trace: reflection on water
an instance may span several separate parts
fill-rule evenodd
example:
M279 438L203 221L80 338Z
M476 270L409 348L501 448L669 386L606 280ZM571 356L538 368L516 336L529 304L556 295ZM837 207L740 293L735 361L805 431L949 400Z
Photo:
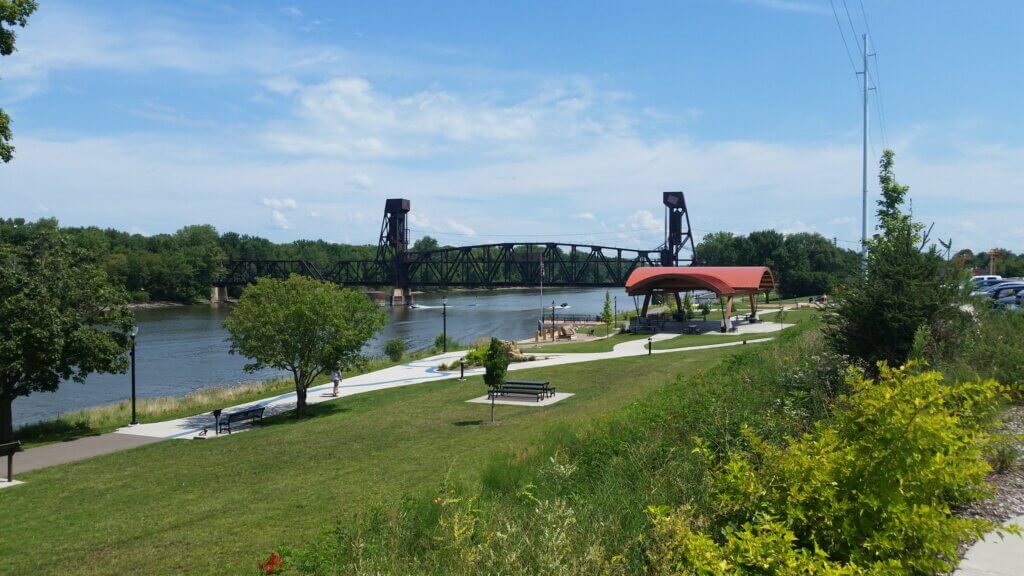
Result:
M229 354L223 322L231 306L194 306L135 311L140 329L137 341L137 384L139 397L177 396L199 388L275 376L274 370L247 375L243 370L246 359ZM449 336L465 343L486 335L518 340L531 336L536 327L542 301L539 292L535 290L466 291L448 293L447 328ZM85 384L66 382L56 393L38 393L14 401L14 420L16 425L53 417L61 413L91 406L113 403L128 398L131 389L128 375L92 375ZM386 340L397 337L406 340L410 350L427 349L442 330L442 293L416 294L417 308L388 308L389 323L379 336L367 346L367 354L379 355ZM605 289L561 290L545 290L543 303L549 315L551 303L568 304L570 308L557 310L556 314L599 314L603 306ZM620 290L614 290L620 310L633 308L633 301Z

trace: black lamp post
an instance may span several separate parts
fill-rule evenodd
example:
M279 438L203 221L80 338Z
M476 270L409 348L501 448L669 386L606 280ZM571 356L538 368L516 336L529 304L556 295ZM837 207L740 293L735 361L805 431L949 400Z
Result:
M459 380L464 382L465 378L464 375L465 364L465 360L464 358L460 358L459 362L460 366L460 376Z
M649 357L651 355L653 350L652 343L652 338L650 335L647 340L648 340L648 353Z
M551 307L552 311L552 341L556 341L555 324L555 311L556 303L553 299Z
M130 359L131 365L131 420L130 425L134 426L138 424L136 416L136 372L135 368L136 360L136 339L139 329L137 325L133 325L130 333L131 341Z
M614 322L615 328L617 331L618 326L617 321L618 323L617 302L617 295L613 297L614 307Z
M442 311L443 319L443 352L447 353L447 343L446 320L446 314L447 298L443 296L442 301L443 313Z

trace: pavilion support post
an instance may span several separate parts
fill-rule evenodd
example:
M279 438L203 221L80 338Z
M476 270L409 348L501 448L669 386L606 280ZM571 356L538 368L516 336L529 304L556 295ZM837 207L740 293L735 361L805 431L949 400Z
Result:
M679 292L674 292L674 297L676 304L678 313L679 312L684 312L682 300L680 296Z
M641 313L641 317L646 317L647 315L650 302L651 298L651 293L646 293L644 297Z
M749 316L749 320L751 323L755 323L758 321L757 312L757 294L752 292L749 296L751 308L751 311Z
M726 305L723 314L723 322L722 331L725 332L731 331L732 327L731 319L734 301L734 295L728 295Z

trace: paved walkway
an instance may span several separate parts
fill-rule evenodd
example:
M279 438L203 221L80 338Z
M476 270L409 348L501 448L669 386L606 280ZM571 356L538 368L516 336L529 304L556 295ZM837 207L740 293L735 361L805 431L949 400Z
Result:
M168 439L193 439L206 428L208 439L216 439L213 415L208 412L179 419L120 428L116 432L33 448L15 455L15 475L49 466L71 462ZM440 371L438 365L450 364L465 355L465 351L437 355L388 368L344 379L339 389L339 397L458 377L458 371ZM611 352L589 353L552 353L532 354L544 359L511 364L510 371L545 367L615 358L647 355L647 338L618 343ZM265 417L293 410L296 404L296 394L292 392L226 408L227 412L255 406L265 407ZM332 400L332 384L328 383L308 389L306 402L310 405ZM654 350L654 354L676 353L740 345L744 342L728 342L694 346L676 349ZM777 331L790 325L764 323L739 326L739 333L761 334L767 331ZM656 342L673 338L676 334L656 334L651 339ZM483 374L483 367L465 370L467 376ZM749 343L765 342L772 338L748 339ZM709 343L715 337L708 335Z
M953 576L1018 576L1024 573L1024 537L1012 535L1006 535L1001 538L995 534L989 534L986 538L974 544L968 551ZM1024 515L1009 520L1007 524L1014 524L1024 531Z

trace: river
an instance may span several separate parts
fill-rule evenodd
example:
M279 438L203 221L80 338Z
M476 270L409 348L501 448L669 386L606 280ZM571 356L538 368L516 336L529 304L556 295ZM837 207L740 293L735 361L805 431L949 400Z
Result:
M230 354L223 322L230 312L231 306L196 305L155 309L142 309L135 312L139 329L137 340L137 393L139 397L179 396L200 388L271 378L280 374L268 370L253 374L244 372L245 358ZM449 336L466 343L481 337L495 336L506 339L529 338L535 331L542 301L537 289L522 290L460 291L447 293L447 329ZM114 403L130 397L130 380L128 374L94 374L83 384L65 381L55 393L39 393L16 399L13 406L15 426L51 418L64 413L88 407ZM366 348L366 355L381 356L384 341L394 338L406 339L410 352L432 346L435 338L442 330L442 293L425 293L414 296L419 308L387 308L389 324ZM551 303L568 304L568 309L556 308L556 314L599 314L603 307L605 289L545 289L543 302L549 315ZM617 299L620 312L633 307L633 301L620 289L610 291Z

